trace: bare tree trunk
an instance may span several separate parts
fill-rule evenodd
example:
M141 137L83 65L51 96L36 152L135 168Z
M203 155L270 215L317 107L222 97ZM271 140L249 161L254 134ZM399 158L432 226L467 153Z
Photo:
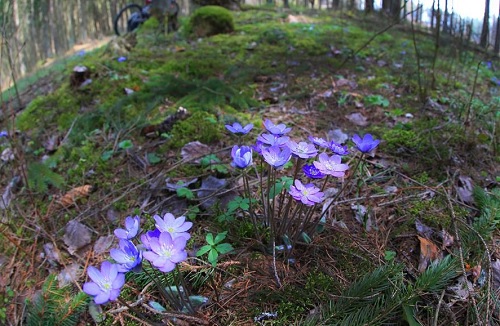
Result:
M435 0L433 0L431 11L431 29L434 29L434 21L436 16L435 13Z
M500 3L499 5L499 13L497 18L496 27L496 31L494 49L494 53L497 54L500 52Z
M366 13L370 13L374 11L374 0L365 0L365 11Z
M448 0L445 0L444 18L443 19L443 31L444 33L448 33Z
M480 40L480 46L484 48L487 48L488 43L489 29L489 14L490 0L486 0L485 3L485 9L484 13L482 30Z

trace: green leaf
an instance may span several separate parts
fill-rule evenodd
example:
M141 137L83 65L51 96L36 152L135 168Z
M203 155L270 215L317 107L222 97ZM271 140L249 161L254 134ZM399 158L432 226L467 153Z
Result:
M227 234L227 231L223 232L218 234L217 235L214 241L214 244L220 243L223 239L224 240Z
M312 240L309 236L309 235L304 232L303 233L302 231L301 236L304 241L304 242L308 244L312 242Z
M221 162L219 158L214 154L210 154L200 159L200 165L203 167L207 167L215 163L219 163Z
M229 252L233 250L234 249L231 244L227 243L221 243L223 244L218 244L215 248L220 254L224 254Z
M208 233L206 236L206 240L208 244L213 245L217 244L214 241L213 235L212 233Z
M390 261L391 261L395 258L396 254L396 252L394 251L387 250L384 255L384 259L389 262Z
M118 144L118 147L121 149L128 149L133 147L133 144L131 140L124 140Z
M149 306L150 306L157 311L162 312L166 312L167 310L159 303L155 301L149 301Z
M148 153L147 156L148 162L151 164L156 164L160 162L161 162L161 158L155 153Z
M186 188L179 188L176 190L177 196L179 196L181 198L185 198L190 200L193 199L194 199L194 194L190 189Z
M192 295L188 297L189 301L193 307L193 308L197 309L196 308L200 307L205 304L209 301L209 298L208 298L204 296L196 295Z
M196 256L199 257L205 254L212 249L212 246L210 245L206 245L202 247L197 251Z
M228 170L226 166L221 164L217 164L215 165L211 168L219 173L223 174L227 174L228 172Z
M208 261L214 266L216 265L219 254L215 249L213 249L209 251L208 256Z
M105 151L101 156L101 160L106 161L108 161L112 156L114 152L113 150L107 150L109 151Z

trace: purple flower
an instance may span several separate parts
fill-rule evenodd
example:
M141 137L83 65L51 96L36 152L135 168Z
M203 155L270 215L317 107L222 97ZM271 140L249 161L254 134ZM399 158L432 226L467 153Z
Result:
M311 158L316 156L318 151L314 145L306 142L301 142L297 143L293 141L288 141L287 145L290 149L293 155L294 155L300 158L305 159Z
M356 146L359 151L363 153L369 153L375 149L379 144L381 140L377 140L373 139L372 134L365 134L362 140L359 135L355 134L352 138L352 139Z
M321 190L315 186L316 185L312 184L303 185L300 180L296 179L294 184L290 188L289 194L296 200L301 201L303 204L311 206L321 202L324 195L324 193L319 191Z
M0 138L4 137L8 137L8 132L4 130L3 130L1 131L0 132Z
M327 154L323 153L319 155L319 162L317 161L313 162L314 166L322 173L326 175L331 175L335 177L341 178L345 176L345 171L350 167L346 164L341 164L341 156L337 155L332 155L330 158Z
M262 154L265 161L269 164L275 168L277 168L281 167L287 163L290 160L291 156L291 152L289 148L287 147L281 148L277 146L272 146L270 147L262 150Z
M349 154L348 148L347 146L343 146L333 141L332 140L329 144L328 142L328 148L335 154L343 156Z
M118 265L118 271L125 273L132 270L138 266L140 266L142 259L142 254L130 240L120 239L119 244L120 249L115 248L110 250L110 256L115 260Z
M258 135L257 141L270 146L282 146L289 142L290 138L286 136L280 136L266 133L259 136Z
M312 179L320 179L324 177L326 175L322 173L312 164L305 164L302 169L306 176Z
M94 297L94 302L97 304L103 304L117 299L120 293L121 289L125 282L125 274L118 272L118 266L107 261L104 261L101 266L101 271L91 265L88 269L87 272L92 282L88 282L83 285L83 291L87 294Z
M159 238L161 231L157 229L153 230L151 230L142 235L141 236L141 242L143 246L143 248L147 250L151 250L150 241L154 238Z
M122 56L118 58L117 59L118 62L123 62L127 60L127 58L123 56Z
M151 251L147 251L143 253L144 258L148 260L157 268L161 271L166 273L172 271L178 263L185 260L187 256L185 249L187 239L180 237L173 239L169 232L162 232L158 238L151 238L149 243L151 247Z
M243 135L248 133L253 128L253 124L248 124L244 127L239 123L238 122L234 122L232 126L230 125L225 125L226 129L230 131L231 133L236 134L241 134Z
M186 216L181 216L177 219L172 213L166 213L163 218L157 215L153 216L156 222L156 226L160 232L168 232L174 240L179 237L183 237L186 241L190 239L190 235L187 231L192 227L193 223L191 222L185 222Z
M243 146L239 147L235 145L232 150L231 155L233 159L233 161L231 165L240 169L244 169L245 168L252 164L252 150L251 148L247 146Z
M132 217L128 216L125 220L125 229L116 229L114 232L115 236L120 239L130 239L134 238L137 234L138 233L140 220L139 216Z
M267 130L271 133L278 136L281 136L291 131L291 128L289 128L284 124L280 124L276 125L271 121L268 119L267 118L264 122L264 125Z
M262 150L269 147L269 146L258 140L257 140L255 144L255 145L252 146L253 150L259 154L260 155L262 154Z
M324 148L328 148L329 144L328 141L327 141L320 137L310 136L307 138L314 144Z

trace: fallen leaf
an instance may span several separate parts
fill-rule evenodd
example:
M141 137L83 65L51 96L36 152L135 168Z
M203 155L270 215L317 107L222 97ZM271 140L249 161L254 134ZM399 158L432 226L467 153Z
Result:
M191 142L185 145L181 150L181 155L184 161L190 161L198 164L203 156L205 156L211 152L211 148L208 146L198 141L194 141L196 142Z
M43 246L44 255L47 260L51 266L57 266L61 264L60 255L58 249L54 247L53 243L45 243Z
M95 243L93 248L96 255L97 254L102 254L108 251L108 249L112 246L114 239L114 235L109 235L107 236L103 236L98 239Z
M415 222L415 227L418 234L426 238L431 238L435 231L430 227L421 222L420 220L416 219Z
M77 262L67 266L58 274L59 287L62 287L70 284L71 283L75 284L74 283L78 282L80 276L81 270L80 266Z
M0 156L0 159L5 162L11 161L15 159L14 153L12 149L10 148L5 148L2 152Z
M491 262L492 275L493 283L493 290L496 291L499 289L500 289L500 260L498 259L493 259Z
M62 196L57 202L62 206L66 208L71 206L75 204L77 200L87 197L92 192L93 188L93 186L89 185L85 185L83 186L77 187L72 189Z
M218 199L217 192L227 186L227 180L223 179L219 179L212 176L209 176L202 180L201 186L197 194L198 198L202 199L201 206L202 208L207 209L212 208L215 204Z
M339 144L344 144L349 138L348 134L347 134L340 129L334 129L336 130L332 130L328 131L328 138L333 141Z
M468 204L472 204L474 202L472 193L473 191L473 186L472 179L469 177L460 175L458 178L457 194L461 201Z
M438 246L434 244L431 240L418 236L417 236L420 242L420 253L418 270L420 273L424 272L429 264L434 261L442 259L442 253L438 247Z
M443 228L439 234L442 240L443 249L444 248L446 248L452 246L454 242L454 237L445 230Z
M67 224L65 228L65 232L63 238L63 240L67 247L70 254L74 254L77 250L91 243L91 232L89 228L83 224L75 220L70 220Z
M367 126L368 124L367 118L362 115L363 114L357 113L353 113L346 116L346 117L349 121L358 126Z
M12 197L12 192L16 187L22 179L18 176L15 176L8 185L5 189L3 194L1 198L0 199L0 210L5 209L10 205ZM2 219L3 222L7 222L6 219L5 221L6 217L5 215Z

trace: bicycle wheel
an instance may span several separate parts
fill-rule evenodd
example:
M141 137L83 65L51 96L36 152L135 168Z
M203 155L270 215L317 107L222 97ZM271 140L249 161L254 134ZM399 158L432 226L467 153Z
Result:
M143 13L143 9L140 5L134 4L129 4L121 9L114 19L114 28L116 35L120 36L132 31L135 29L147 19Z

